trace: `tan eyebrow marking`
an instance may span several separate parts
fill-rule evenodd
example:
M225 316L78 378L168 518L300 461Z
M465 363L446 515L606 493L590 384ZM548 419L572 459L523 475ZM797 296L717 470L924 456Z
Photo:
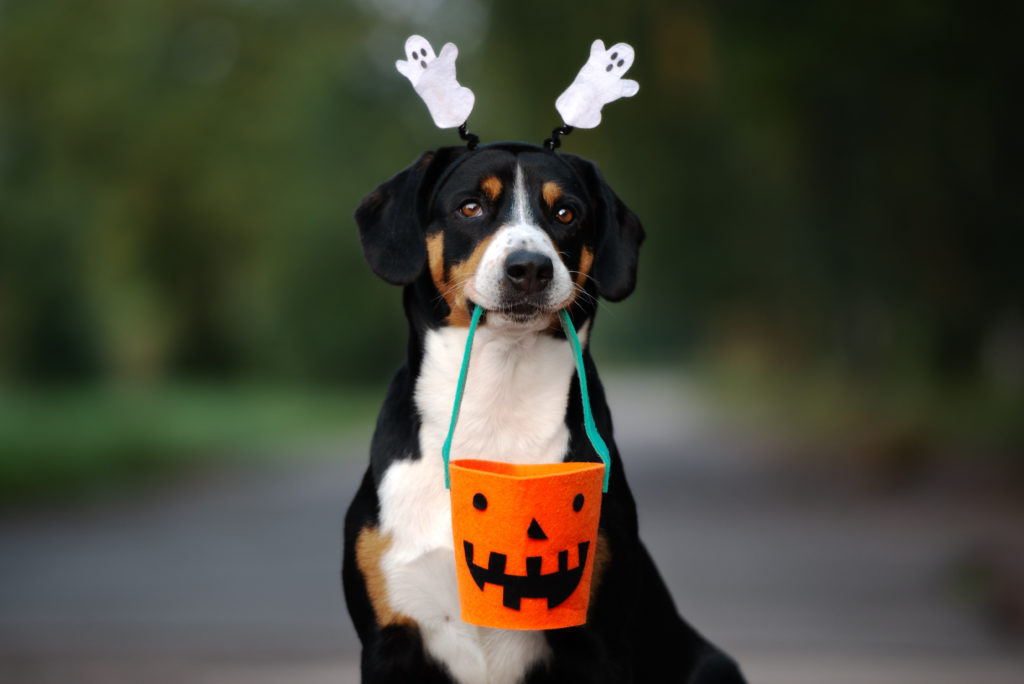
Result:
M562 195L562 189L558 183L551 181L543 183L542 190L542 195L545 202L550 209L554 204Z
M480 187L488 197L492 201L496 200L503 190L503 184L496 176L488 176L481 181Z

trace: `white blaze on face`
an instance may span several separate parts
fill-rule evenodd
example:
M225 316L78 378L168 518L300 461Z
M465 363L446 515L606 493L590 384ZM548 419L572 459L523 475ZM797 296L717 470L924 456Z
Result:
M531 209L524 176L521 167L517 166L513 191L512 217L510 223L499 228L484 254L472 280L466 285L466 294L476 303L489 310L500 309L505 303L506 260L511 253L522 250L540 253L548 257L553 264L553 276L539 303L546 311L553 312L563 307L570 301L574 288L569 271L563 262L549 235L539 227L537 218Z

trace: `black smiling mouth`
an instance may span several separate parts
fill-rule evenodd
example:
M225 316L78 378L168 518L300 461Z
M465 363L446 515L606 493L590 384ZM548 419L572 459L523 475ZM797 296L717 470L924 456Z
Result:
M515 610L520 610L521 598L547 599L549 609L555 608L571 596L581 581L589 549L589 541L578 543L578 563L576 569L568 569L568 550L563 550L558 553L558 570L548 574L541 574L542 556L526 557L527 574L523 576L505 574L507 558L505 554L490 552L487 568L478 565L473 562L474 552L473 544L464 540L464 549L467 564L473 579L482 591L487 582L503 587L503 606Z

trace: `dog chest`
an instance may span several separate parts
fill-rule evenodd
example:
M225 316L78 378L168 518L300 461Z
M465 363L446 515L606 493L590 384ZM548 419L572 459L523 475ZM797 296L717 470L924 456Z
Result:
M381 531L392 539L381 563L392 608L418 622L428 650L461 681L517 681L531 665L546 655L548 646L541 632L519 632L481 628L461 622L456 586L449 492L445 488L441 448L446 436L467 334L465 328L445 328L427 333L421 370L415 386L415 402L421 418L419 459L398 459L389 466L379 487ZM462 406L452 445L452 458L472 458L525 463L550 463L564 460L570 438L565 418L569 390L576 366L567 341L534 333L517 335L482 327L476 335Z

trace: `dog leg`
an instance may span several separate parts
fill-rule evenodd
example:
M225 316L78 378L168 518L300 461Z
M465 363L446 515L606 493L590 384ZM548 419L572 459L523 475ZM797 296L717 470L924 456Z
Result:
M746 681L735 662L727 656L720 652L714 652L699 659L693 672L688 680L688 684L746 684Z
M412 682L427 684L451 684L453 681L444 669L427 656L419 630L415 625L404 624L387 626L379 630L364 646L362 654L362 683L367 684L408 684Z

